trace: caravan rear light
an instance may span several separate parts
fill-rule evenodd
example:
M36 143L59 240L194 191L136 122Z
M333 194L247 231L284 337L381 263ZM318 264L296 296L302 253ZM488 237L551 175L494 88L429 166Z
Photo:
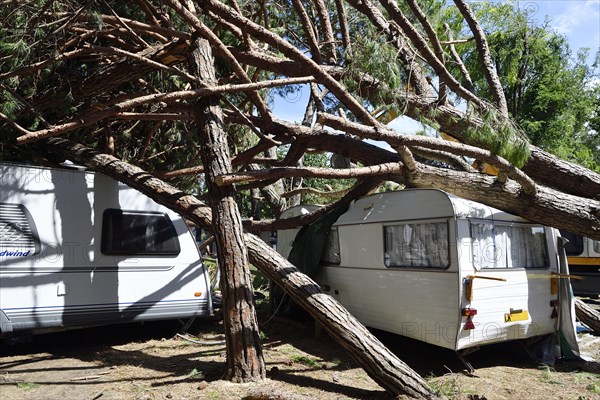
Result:
M463 308L461 312L462 316L468 317L463 328L465 330L471 330L475 329L475 326L472 320L473 316L477 315L477 310L472 308Z
M473 317L471 316L477 315L477 311L476 309L468 308L463 308L462 311L462 316Z
M469 316L465 324L463 329L466 330L471 330L475 329L475 327L471 317Z

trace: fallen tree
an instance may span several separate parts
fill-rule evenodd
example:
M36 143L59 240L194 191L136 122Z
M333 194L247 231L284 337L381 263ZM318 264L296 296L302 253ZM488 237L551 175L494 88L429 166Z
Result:
M576 317L582 322L590 328L596 335L600 335L600 313L588 305L580 299L575 298L575 305Z
M424 380L407 365L392 353L342 306L329 295L323 292L317 283L301 272L259 238L249 233L244 233L244 239L247 245L249 260L267 276L282 288L295 302L306 310L357 362L374 380L390 393L396 395L407 395L414 398L429 399L438 398ZM44 152L52 152L112 177L142 192L203 228L212 229L212 216L210 207L191 196L147 173L139 168L111 156L61 138L53 138L46 141Z

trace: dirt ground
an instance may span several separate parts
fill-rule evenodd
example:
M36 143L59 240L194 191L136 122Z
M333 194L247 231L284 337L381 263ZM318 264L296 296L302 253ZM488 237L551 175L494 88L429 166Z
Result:
M0 400L30 399L133 400L183 399L271 399L275 400L332 399L387 399L385 392L333 341L325 335L316 340L312 325L283 318L274 318L261 326L268 379L260 383L234 384L219 379L224 372L225 352L221 322L217 320L197 320L188 330L201 344L193 343L176 336L182 326L177 321L113 326L35 336L32 343L9 346L0 344ZM530 399L600 399L600 336L580 335L582 350L595 361L585 362L558 361L553 367L541 366L527 357L523 348L518 342L484 347L467 358L477 371L471 376L464 373L464 367L453 352L383 332L374 332L386 345L426 379L440 393L452 399L471 400Z

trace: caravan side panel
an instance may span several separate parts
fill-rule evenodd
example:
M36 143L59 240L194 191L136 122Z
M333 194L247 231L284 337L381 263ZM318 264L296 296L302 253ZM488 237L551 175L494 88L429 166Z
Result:
M368 326L402 335L439 346L453 349L456 341L458 317L458 274L455 249L450 245L450 265L445 269L429 269L386 267L384 257L384 232L385 224L380 223L338 226L341 258L341 266L323 265L315 280L355 316L359 321ZM446 220L449 225L449 243L456 243L453 220Z
M139 192L102 175L69 170L0 165L0 204L16 205L27 210L31 227L36 233L37 250L14 252L9 242L23 232L24 222L14 221L12 215L3 211L0 232L3 238L0 253L0 306L5 316L2 331L39 330L142 320L175 318L209 314L211 310L206 271L202 264L192 236L182 218ZM106 234L106 215L111 212L124 214L120 225L113 232L124 232L118 239L124 246L134 250L107 254L103 249L103 225L105 239L118 240ZM161 241L167 234L177 243L178 251L161 251Z

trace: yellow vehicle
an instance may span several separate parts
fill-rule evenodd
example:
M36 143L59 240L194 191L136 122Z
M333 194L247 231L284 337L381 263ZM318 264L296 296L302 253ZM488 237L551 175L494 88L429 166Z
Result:
M571 282L573 289L575 295L596 297L600 296L600 241L596 241L589 238L578 235L565 231L561 231L561 235L569 240L565 247L568 261L570 274L582 277L584 279L572 279Z

